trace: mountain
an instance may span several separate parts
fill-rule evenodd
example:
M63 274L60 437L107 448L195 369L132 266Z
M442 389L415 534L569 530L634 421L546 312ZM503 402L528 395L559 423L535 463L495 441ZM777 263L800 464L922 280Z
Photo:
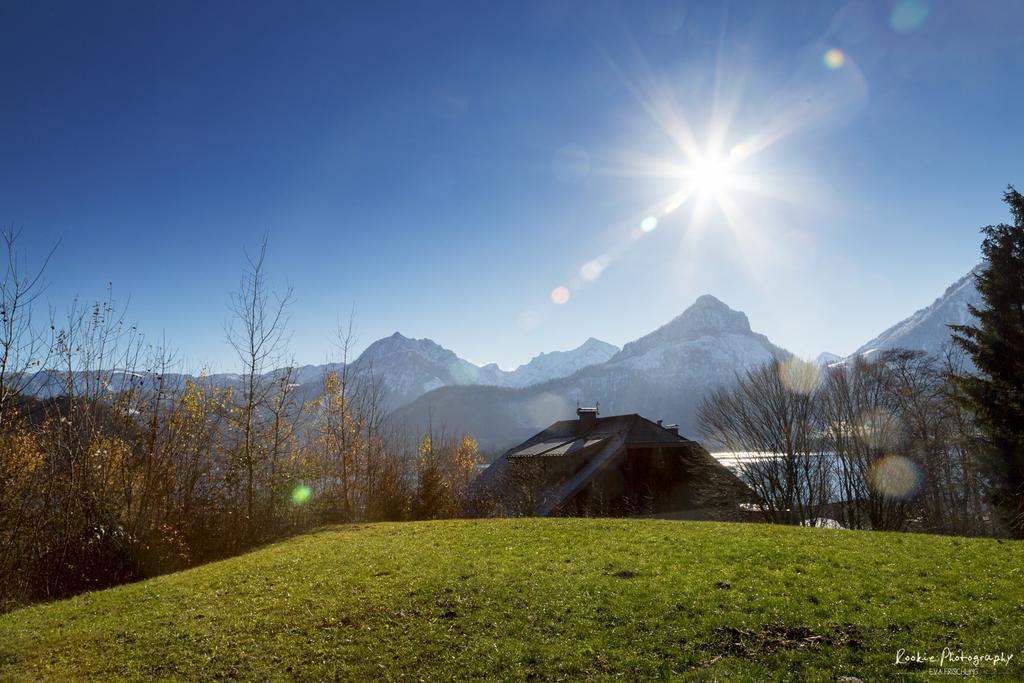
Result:
M620 349L592 337L573 350L543 353L510 372L491 364L479 367L429 339L411 339L397 333L372 343L349 367L354 376L378 380L394 418L421 432L430 424L455 432L465 431L475 436L486 450L503 449L559 419L572 417L577 401L588 404L600 401L602 414L635 413L680 424L682 434L697 437L696 408L709 390L734 379L736 372L789 353L752 331L746 315L706 294L672 321ZM883 332L854 353L869 356L883 350L902 347L938 353L950 339L949 325L973 321L967 305L982 305L973 278L980 265L948 288L934 303ZM152 391L162 382L182 383L189 376L113 371L98 373L76 372L76 383L98 384L115 391L130 384ZM298 366L293 379L302 397L316 397L325 371L343 369L340 364ZM31 380L27 392L42 397L63 393L62 374L44 370ZM208 384L236 387L242 378L236 374L216 374L204 378ZM835 354L823 353L815 360L821 366L842 360ZM267 376L280 376L281 370L273 370Z
M557 420L572 417L577 401L586 404L600 403L601 414L634 413L679 424L683 435L696 435L696 408L708 391L734 379L737 372L790 353L772 344L765 336L752 331L747 316L707 294L666 325L630 343L605 362L580 369L571 375L521 389L481 386L465 387L449 386L427 393L393 413L393 418L414 430L423 430L429 425L456 433L467 432L476 437L482 448L492 452L503 449Z
M394 408L410 402L427 392L444 386L487 385L520 388L569 375L584 367L606 361L620 350L616 346L591 338L573 350L543 353L512 371L501 370L496 364L479 367L429 339L410 339L397 332L371 344L349 367L352 377L381 383L384 405ZM131 383L147 391L155 390L162 380L178 386L195 377L182 374L162 375L152 372L131 372L112 370L97 373L75 372L76 384L80 387L95 381L112 391L124 390ZM344 366L340 362L318 365L304 365L293 368L291 382L298 386L300 395L312 399L321 389L324 373L332 371L340 373ZM41 398L63 393L63 375L58 371L40 372L32 378L26 391ZM242 378L237 372L205 375L204 382L212 386L240 389ZM285 369L275 369L264 374L268 378L282 377Z
M428 339L409 339L396 332L391 336L374 342L349 366L352 377L380 381L385 405L393 407L413 400L427 391L452 384L469 384L475 382L481 369ZM80 391L97 383L114 392L124 390L131 384L145 391L155 390L163 380L167 386L182 386L186 380L196 380L196 376L181 374L161 374L146 371L134 372L112 370L99 372L75 372L75 382ZM344 367L340 362L320 365L306 365L293 368L290 382L296 386L301 397L308 400L320 394L325 373L332 371L340 373ZM36 374L30 385L29 392L41 398L64 393L64 378L60 372L50 371ZM204 375L203 382L211 386L241 390L243 377L235 372ZM285 368L277 368L262 375L267 382L283 377Z
M981 296L974 283L974 276L984 265L980 264L966 275L947 288L945 292L931 304L889 328L856 350L853 355L863 355L869 357L881 351L899 348L924 351L930 353L939 353L950 342L951 334L948 326L952 324L972 324L975 320L967 305L982 306Z
M443 386L472 384L477 381L480 368L429 339L410 339L397 332L392 335L374 342L352 363L351 369L355 376L372 377L382 382L386 405L398 406L413 400L426 392Z
M520 388L567 376L585 367L605 362L615 355L620 349L612 344L590 337L580 347L567 351L557 351L539 354L528 362L511 371L503 371L494 364L483 366L477 384L487 384L506 387Z
M584 367L606 361L618 351L617 347L592 337L574 350L543 353L512 371L503 371L495 363L479 367L429 339L409 339L396 332L393 336L373 342L356 360L351 367L356 376L379 378L383 383L386 403L393 407L401 406L432 390L447 386L486 385L520 388L569 375Z
M821 352L816 358L813 363L820 368L823 368L843 360L843 357L833 353L827 352Z

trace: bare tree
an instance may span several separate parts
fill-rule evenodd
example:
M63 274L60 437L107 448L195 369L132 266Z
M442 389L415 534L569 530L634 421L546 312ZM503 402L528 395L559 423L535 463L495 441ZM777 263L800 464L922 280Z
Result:
M354 325L354 304L344 327L339 320L337 328L337 343L340 353L340 376L338 376L337 398L339 405L328 411L328 418L333 420L331 427L334 434L336 470L340 479L339 504L334 512L347 521L353 519L353 495L356 451L360 428L358 415L353 414L352 389L352 372L349 355L357 340ZM325 389L331 379L329 375L325 379ZM325 391L325 396L331 392Z
M761 499L764 514L770 521L793 524L807 523L819 518L831 495L831 461L823 455L816 429L814 404L815 382L808 380L815 376L813 368L790 365L801 361L774 360L738 376L734 385L720 388L709 395L698 409L698 417L705 437L730 451L743 454L738 460L741 476ZM790 380L793 374L800 375L798 383Z
M43 291L43 273L54 251L50 252L37 269L29 269L24 264L24 258L17 248L18 232L11 227L1 234L7 261L0 284L0 603L13 593L25 589L25 576L15 576L18 568L24 569L25 550L31 546L38 526L34 523L41 509L35 504L46 481L40 476L42 459L37 438L18 404L23 401L25 391L44 368L51 352L47 337L50 330L36 325L33 316L34 305Z
M287 496L286 484L290 481L292 473L289 466L290 456L296 451L298 434L296 429L301 413L301 406L297 398L296 370L293 363L273 373L266 409L267 419L266 454L267 465L266 480L267 493L264 505L264 514L262 523L272 528L278 523L276 518L281 510L281 500Z
M238 290L231 295L232 320L227 329L227 340L237 354L241 367L241 385L237 407L237 424L240 434L238 465L242 474L246 533L251 537L255 532L255 515L258 492L258 471L266 455L261 442L265 409L271 396L272 384L265 375L275 361L281 361L286 344L289 309L293 301L293 292L290 286L281 294L271 294L268 284L265 267L268 239L264 237L256 257L246 254L247 265Z
M984 448L975 425L972 413L968 410L961 383L955 380L967 373L964 350L951 344L944 349L940 358L942 378L943 403L948 413L947 417L949 458L953 475L946 484L954 498L959 495L960 501L953 508L954 517L950 529L954 533L968 535L990 535L996 532L994 512L985 496L988 487L980 468L979 457Z
M826 449L837 457L839 486L845 503L842 509L844 526L898 531L910 528L937 533L979 534L991 532L991 514L981 497L983 486L974 457L977 451L970 417L957 399L957 384L950 380L961 372L958 355L952 348L939 357L900 349L886 352L871 360L857 358L829 369L818 399L821 427Z
M920 529L936 533L985 533L987 520L992 521L991 512L981 499L983 481L978 473L976 457L980 452L978 441L971 438L971 420L959 398L960 387L952 378L959 376L962 351L948 346L942 355L934 356L914 351L894 351L881 358L886 370L887 388L902 428L899 452L918 468L920 480L916 502Z
M818 400L824 449L833 454L836 460L839 497L843 503L838 512L842 524L848 528L861 528L899 530L905 528L910 508L910 481L896 481L897 476L912 477L913 473L895 460L901 431L899 414L895 412L883 365L858 358L847 363L828 368Z
M0 234L7 262L0 284L0 430L4 425L13 399L24 392L38 372L43 370L49 358L50 348L47 330L38 326L33 319L34 305L44 290L43 274L57 247L53 247L37 268L29 268L24 265L24 256L18 252L17 243L20 233L9 227Z

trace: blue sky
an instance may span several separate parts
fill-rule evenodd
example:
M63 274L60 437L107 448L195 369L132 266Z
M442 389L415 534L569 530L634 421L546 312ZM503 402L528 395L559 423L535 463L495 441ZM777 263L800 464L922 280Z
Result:
M481 2L267 3L6 3L0 7L0 222L23 230L22 246L37 259L60 240L48 273L47 299L60 311L74 297L101 297L108 282L149 337L167 336L193 369L232 367L223 331L229 299L250 249L268 232L270 278L294 286L292 353L299 362L325 361L337 319L355 305L361 346L393 332L434 339L468 359L513 367L542 351L571 348L592 335L620 345L665 323L706 292L747 313L754 328L797 354L846 353L931 300L978 261L978 227L1008 218L999 198L1007 183L1024 185L1021 125L1024 3L904 1L860 3ZM551 300L556 287L569 290L566 304ZM684 204L672 207L682 188L695 189Z

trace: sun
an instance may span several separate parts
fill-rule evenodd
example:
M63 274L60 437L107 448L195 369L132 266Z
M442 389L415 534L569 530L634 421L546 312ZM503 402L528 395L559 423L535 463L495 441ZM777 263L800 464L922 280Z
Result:
M721 196L734 184L735 176L733 172L732 165L729 161L712 156L706 156L694 161L687 174L687 179L696 193L707 197L716 198Z

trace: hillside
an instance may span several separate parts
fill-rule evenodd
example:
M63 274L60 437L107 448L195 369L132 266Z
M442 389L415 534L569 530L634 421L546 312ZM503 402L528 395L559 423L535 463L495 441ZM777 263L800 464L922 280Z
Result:
M972 324L975 320L967 306L983 307L981 296L975 285L974 275L985 264L980 264L950 286L933 303L887 329L855 351L853 355L871 355L882 351L901 348L923 351L934 354L941 353L944 348L951 344L951 332L948 325Z
M1014 653L1010 665L979 664L980 673L1010 679L1023 675L1024 632L1020 631L1024 544L991 540L746 525L637 520L548 520L459 521L351 526L301 536L234 559L53 604L20 610L0 617L0 680L134 679L324 679L393 680L611 678L635 679L672 676L696 679L758 680L787 676L796 680L889 679L915 671L922 679L935 664L894 664L899 648L938 656L944 646L971 654Z

